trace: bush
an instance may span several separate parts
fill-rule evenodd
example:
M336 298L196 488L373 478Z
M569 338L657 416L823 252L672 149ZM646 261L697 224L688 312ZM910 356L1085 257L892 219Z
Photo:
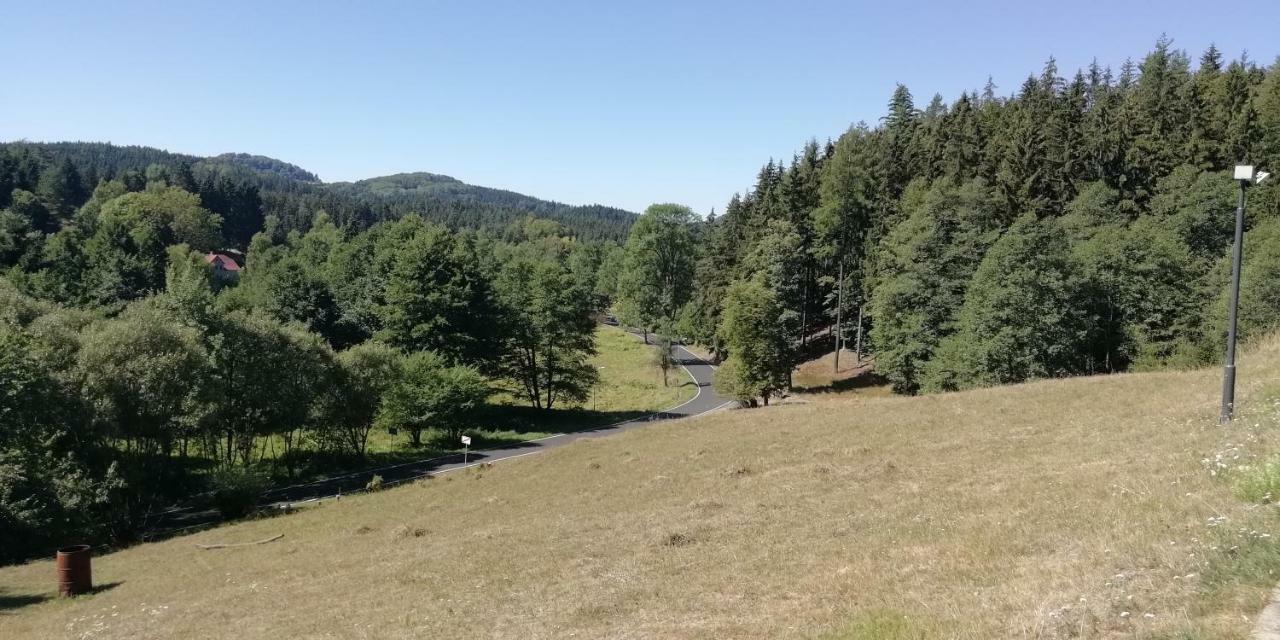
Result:
M377 475L375 474L366 485L366 490L371 492L378 491L384 488L384 480L381 475Z
M211 479L213 490L213 502L216 509L226 518L238 518L253 513L261 496L270 485L266 477L254 471L236 468L217 471Z

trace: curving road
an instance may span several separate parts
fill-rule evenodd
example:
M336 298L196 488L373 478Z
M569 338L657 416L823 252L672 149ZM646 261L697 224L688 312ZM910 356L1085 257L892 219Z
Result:
M714 366L695 356L681 346L676 346L675 351L681 365L698 385L697 396L673 408L628 421L556 435L497 448L471 451L466 458L460 453L354 472L311 482L272 489L263 496L262 507L283 508L362 491L373 475L381 475L385 486L407 482L430 475L445 473L473 466L531 455L582 439L606 436L641 427L655 422L690 417L714 411L728 406L734 402L716 394L712 385ZM146 538L156 538L215 523L222 519L217 511L207 508L190 507L171 510L159 515Z

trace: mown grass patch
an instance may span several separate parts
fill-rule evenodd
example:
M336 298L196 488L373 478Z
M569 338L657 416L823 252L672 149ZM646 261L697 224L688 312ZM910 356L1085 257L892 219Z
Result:
M840 629L818 636L819 640L925 640L932 637L924 626L899 611L883 609L874 609L857 615L848 625Z

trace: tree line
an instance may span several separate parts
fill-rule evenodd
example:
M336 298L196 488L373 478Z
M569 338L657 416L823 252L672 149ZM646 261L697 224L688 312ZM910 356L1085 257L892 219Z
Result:
M1039 378L1204 364L1216 358L1223 342L1228 258L1238 186L1229 171L1236 162L1280 169L1280 67L1259 65L1244 56L1230 62L1213 46L1196 62L1163 37L1139 63L1126 61L1117 72L1095 63L1064 78L1053 59L1006 97L991 83L948 102L936 94L921 110L905 85L895 88L886 114L874 127L861 122L825 145L812 140L788 162L769 161L759 172L752 190L732 197L722 214L669 221L667 249L632 247L647 221L635 224L627 248L657 254L678 245L692 247L668 275L680 281L675 288L636 291L622 297L623 311L647 326L666 324L724 358L717 382L724 391L752 403L786 392L794 365L812 355L815 336L831 327L843 342L863 337L876 369L900 394L952 390ZM1280 281L1274 277L1280 231L1280 180L1250 189L1241 332L1246 337L1273 329L1280 314Z
M494 392L511 390L534 408L546 410L586 400L598 373L586 361L594 352L595 315L607 303L596 276L612 244L582 242L557 222L529 217L503 228L456 231L413 214L367 227L339 226L323 211L306 228L281 235L237 187L223 192L220 179L200 180L178 165L100 178L93 188L71 159L44 163L18 153L19 172L0 209L0 486L0 562L18 560L71 540L126 540L143 529L155 512L196 491L260 485L262 474L294 478L314 453L359 461L374 428L398 433L415 447L435 438L451 444L462 430L477 427ZM216 252L235 263L231 271L210 268L209 256ZM243 253L226 248L256 220Z

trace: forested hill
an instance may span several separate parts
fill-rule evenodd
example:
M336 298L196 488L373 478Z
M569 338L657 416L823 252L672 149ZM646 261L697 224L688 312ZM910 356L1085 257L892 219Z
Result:
M637 215L621 209L599 205L574 206L540 199L511 191L468 184L449 176L422 172L413 172L373 178L354 182L333 183L327 186L332 193L372 204L378 203L390 206L395 210L412 210L424 203L448 203L453 206L452 215L446 215L443 221L454 226L463 226L467 212L489 210L513 213L518 217L529 215L558 221L579 234L594 238L623 239ZM503 216L503 222L509 221L511 217Z
M201 196L204 205L227 220L228 241L243 247L255 231L267 229L281 238L294 230L305 232L321 210L338 224L357 230L413 212L455 228L502 230L530 216L553 220L563 225L568 232L585 240L623 240L636 214L602 205L572 206L508 191L466 184L451 177L427 173L408 173L353 182L325 184L312 172L278 159L243 153L227 153L207 158L148 147L89 142L45 143L11 142L0 145L0 200L17 188L37 193L41 176L56 166L74 170L72 193L80 191L82 203L100 181L117 178L138 186L166 172L184 188Z
M1280 63L1263 66L1244 56L1230 61L1214 46L1195 59L1163 37L1139 62L1125 61L1115 72L1099 64L1062 73L1052 58L1018 85L963 93L949 101L935 94L920 108L908 87L898 85L877 125L857 124L826 145L813 140L791 159L764 163L750 192L732 196L721 216L702 225L701 255L683 332L730 355L721 371L735 372L743 398L785 389L791 368L803 354L790 346L841 317L843 334L873 351L876 370L900 392L939 391L1057 376L1204 364L1222 358L1237 184L1232 165L1245 164L1280 172ZM1249 189L1240 319L1241 336L1257 336L1280 327L1280 180L1273 178Z

